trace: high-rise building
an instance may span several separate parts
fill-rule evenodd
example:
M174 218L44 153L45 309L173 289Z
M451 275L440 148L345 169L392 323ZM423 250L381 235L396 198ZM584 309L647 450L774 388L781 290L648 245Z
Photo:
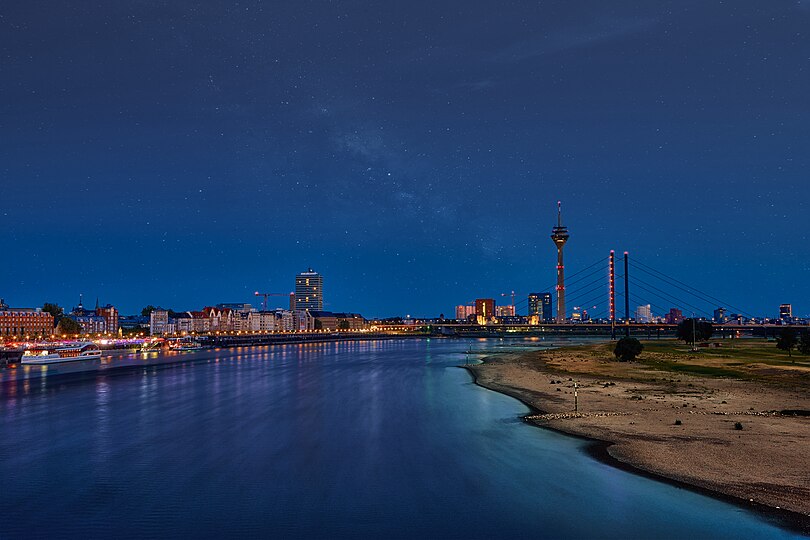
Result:
M713 311L713 322L721 324L728 322L728 317L726 315L726 309L722 307L719 307Z
M475 313L479 324L485 324L495 316L495 299L475 299Z
M541 293L542 311L542 318L546 323L550 323L554 321L553 306L552 293L547 292Z
M792 304L781 304L779 310L779 318L784 321L788 321L792 320Z
M530 293L528 296L528 316L531 317L535 316L539 319L544 319L543 302L540 293Z
M652 322L652 318L651 305L647 304L648 305L638 306L636 310L636 315L635 319L637 323L648 323Z
M298 310L308 310L323 311L323 279L321 275L310 268L307 271L297 274L295 280L295 308Z
M562 225L561 212L561 203L558 201L558 223L552 230L551 238L555 244L558 252L557 273L557 284L556 288L557 294L557 313L556 322L559 324L566 322L565 293L563 252L563 248L570 236L567 227Z

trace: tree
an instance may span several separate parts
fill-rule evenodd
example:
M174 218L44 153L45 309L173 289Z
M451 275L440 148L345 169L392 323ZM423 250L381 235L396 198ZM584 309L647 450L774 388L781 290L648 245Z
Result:
M777 348L788 352L790 358L792 356L792 349L797 345L797 335L795 329L787 327L781 330L781 331L776 343Z
M624 337L617 342L613 352L616 358L622 361L633 361L643 350L643 346L638 339L630 337Z
M157 309L156 307L152 305L147 305L149 306L144 307L141 312L141 316L145 317L149 317L153 311Z
M676 333L676 337L682 340L686 343L701 341L705 341L711 338L713 331L713 326L711 322L689 318L681 322L678 326Z
M43 304L42 311L48 313L49 313L53 316L55 321L58 321L62 316L64 312L63 308L62 308L57 304L47 302Z
M80 334L82 330L81 325L76 321L68 317L62 317L59 322L56 328L56 333L62 335L67 335Z
M810 330L803 330L800 335L798 346L798 350L801 354L806 355L810 355Z
M340 320L338 324L338 329L343 330L349 330L350 326L349 321L344 319L345 320Z

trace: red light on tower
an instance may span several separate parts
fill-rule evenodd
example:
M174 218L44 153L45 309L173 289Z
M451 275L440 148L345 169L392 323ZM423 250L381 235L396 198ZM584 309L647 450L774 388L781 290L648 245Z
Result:
M609 256L609 316L611 321L615 321L615 254L612 249Z

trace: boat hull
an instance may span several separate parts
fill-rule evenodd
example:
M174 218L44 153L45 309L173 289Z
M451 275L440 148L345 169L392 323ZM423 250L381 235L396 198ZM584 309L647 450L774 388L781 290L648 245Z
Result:
M99 360L101 357L101 353L96 354L92 354L73 357L32 357L28 359L24 358L21 362L22 365L50 365L61 364L91 360Z

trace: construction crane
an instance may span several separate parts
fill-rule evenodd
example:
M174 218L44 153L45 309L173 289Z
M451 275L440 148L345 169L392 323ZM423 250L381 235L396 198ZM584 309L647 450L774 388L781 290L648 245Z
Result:
M268 297L273 296L287 296L292 297L295 293L261 293L258 291L254 292L254 296L259 297L263 297L262 306L262 310L265 311L267 310L267 301Z
M516 315L515 308L515 295L516 295L515 291L512 291L508 293L501 293L501 297L507 297L511 296L512 315Z

